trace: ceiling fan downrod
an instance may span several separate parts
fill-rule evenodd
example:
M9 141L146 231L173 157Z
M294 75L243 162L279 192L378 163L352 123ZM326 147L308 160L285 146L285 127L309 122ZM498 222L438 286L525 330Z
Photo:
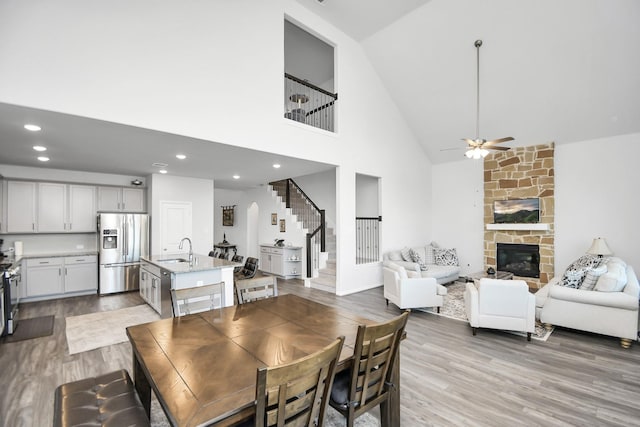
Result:
M476 47L477 53L477 76L476 87L477 91L476 106L476 135L475 139L477 143L480 143L481 141L479 137L480 133L479 132L479 126L480 104L480 85L479 83L480 79L479 72L480 74L479 64L480 48L482 45L482 40L479 39L474 42L474 46Z

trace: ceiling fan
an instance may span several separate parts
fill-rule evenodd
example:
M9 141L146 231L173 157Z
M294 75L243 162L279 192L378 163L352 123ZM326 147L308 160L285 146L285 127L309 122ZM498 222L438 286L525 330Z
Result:
M488 141L479 137L479 126L480 104L480 89L479 64L480 48L482 45L482 40L477 40L473 43L477 50L477 68L476 119L476 135L474 139L464 138L462 139L467 142L467 150L465 153L466 157L477 159L486 157L490 150L508 151L511 147L498 146L497 144L514 140L514 137L507 137L491 140Z

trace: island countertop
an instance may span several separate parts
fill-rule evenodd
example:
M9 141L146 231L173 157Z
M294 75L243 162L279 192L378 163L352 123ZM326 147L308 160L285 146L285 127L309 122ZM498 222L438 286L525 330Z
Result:
M193 262L168 262L165 260L188 259L188 255L184 253L177 254L166 254L147 257L141 257L141 259L150 263L156 266L164 269L176 274L188 273L238 267L244 264L236 262L210 257L206 255L193 254Z

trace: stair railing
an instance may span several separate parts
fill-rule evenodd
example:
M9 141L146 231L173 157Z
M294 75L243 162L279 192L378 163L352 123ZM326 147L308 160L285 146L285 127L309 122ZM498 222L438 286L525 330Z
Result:
M289 178L287 179L269 183L276 192L284 199L286 206L302 223L303 227L309 231L306 236L306 246L307 278L312 277L314 268L319 268L319 253L325 251L326 247L326 237L325 210L319 208L293 180Z

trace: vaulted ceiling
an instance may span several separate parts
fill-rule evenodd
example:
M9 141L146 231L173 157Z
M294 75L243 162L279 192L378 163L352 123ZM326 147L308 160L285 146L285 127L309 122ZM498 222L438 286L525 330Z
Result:
M462 138L475 137L476 115L476 39L484 40L480 55L480 137L487 139L512 136L517 140L507 145L524 146L554 141L559 144L640 132L640 2L633 0L533 0L394 0L326 0L321 4L316 0L296 0L360 42L412 131L434 163L458 160L464 153Z

